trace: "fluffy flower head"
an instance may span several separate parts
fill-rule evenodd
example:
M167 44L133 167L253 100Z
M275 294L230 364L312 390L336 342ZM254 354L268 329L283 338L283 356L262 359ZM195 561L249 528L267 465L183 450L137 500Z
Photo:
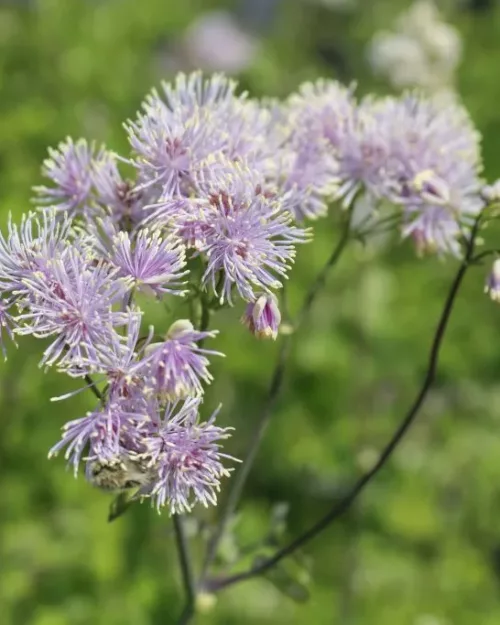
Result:
M204 349L198 346L198 342L216 336L216 331L206 332L196 331L189 320L178 320L169 329L165 340L161 343L151 343L146 350L149 363L147 376L154 394L171 400L182 399L188 396L200 396L203 392L203 383L207 384L212 381L212 377L208 370L208 355L223 355L218 352Z
M56 148L49 148L49 157L44 162L42 170L43 175L52 181L52 186L39 186L34 189L37 195L37 201L43 205L52 207L59 211L65 212L73 216L77 214L87 214L92 212L92 171L94 164L102 158L102 151L96 151L95 145L90 145L83 139L74 142L70 137Z
M231 458L220 452L220 442L229 437L229 428L221 428L215 424L216 410L207 422L200 422L198 412L200 399L189 399L179 409L176 404L168 406L158 425L158 434L147 441L151 462L156 468L157 476L151 487L151 496L158 509L167 504L171 513L189 512L197 501L205 506L216 505L221 478L229 476L229 472L222 463L222 458Z

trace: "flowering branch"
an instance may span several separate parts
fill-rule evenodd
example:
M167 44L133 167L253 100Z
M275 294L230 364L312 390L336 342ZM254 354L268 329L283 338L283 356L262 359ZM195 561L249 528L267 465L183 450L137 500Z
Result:
M257 427L250 442L243 462L231 485L227 499L218 523L208 544L200 583L202 587L204 578L210 566L215 558L218 546L239 502L241 495L271 417L282 386L286 366L292 344L293 333L283 337L275 366ZM330 269L338 262L350 238L351 210L346 216L343 232L326 263L320 271L305 297L304 301L294 324L294 332L298 330L308 314L317 296L324 286Z
M477 218L466 246L465 256L452 283L432 342L427 370L420 391L405 417L380 455L378 460L372 468L363 475L359 479L341 501L337 503L318 521L310 528L286 546L278 550L276 554L246 571L221 579L207 580L206 590L214 592L260 575L264 573L276 565L284 558L290 555L313 539L331 524L347 512L365 488L384 466L390 458L416 418L435 380L440 350L455 301L465 275L473 260L475 240L481 219Z
M122 494L134 490L133 499L148 499L159 510L166 506L173 519L187 599L180 623L187 623L195 613L196 591L221 588L262 573L317 535L346 510L387 461L416 416L434 379L439 349L458 289L468 267L486 255L472 256L484 201L494 202L500 194L500 182L484 190L478 133L461 105L443 104L415 93L396 98L356 97L353 88L323 80L305 84L284 102L270 105L237 92L237 83L221 75L205 78L197 72L177 78L147 96L136 119L125 124L130 146L128 158L84 140L68 139L50 150L41 170L47 183L35 188L37 210L0 234L0 348L5 352L4 339L23 334L49 340L39 363L75 378L83 378L100 403L94 410L68 421L48 456L63 452L75 475L84 463L86 480L103 491L120 493L119 503L130 500ZM240 299L247 304L242 320L254 336L275 339L281 319L277 295L295 260L297 247L311 240L311 230L303 222L326 215L332 197L343 206L344 232L307 294L292 326L296 335L349 240L398 226L403 237L412 239L419 253L459 254L461 234L466 238L466 252L436 331L428 369L420 394L373 469L359 480L349 495L306 533L251 570L225 579L207 579L221 540L237 506L282 387L294 335L284 335L256 429L209 542L199 579L193 573L181 516L197 504L214 505L233 459L222 450L232 428L217 425L218 408L205 420L200 413L206 385L212 381L211 358L222 355L204 346L218 331L208 329L211 313ZM166 296L183 297L191 309L190 319L175 319L166 332L153 329L142 339L143 298L160 301ZM497 258L485 290L500 302L500 262ZM397 211L375 223L376 207L397 206ZM355 204L366 217L354 228L350 216ZM122 161L133 167L130 180L119 171Z

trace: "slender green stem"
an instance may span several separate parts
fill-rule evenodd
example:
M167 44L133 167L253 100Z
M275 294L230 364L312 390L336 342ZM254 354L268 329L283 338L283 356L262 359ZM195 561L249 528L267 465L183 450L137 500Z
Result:
M369 224L366 229L362 230L361 226L366 225L363 223L356 228L355 236L361 239L371 234L377 234L390 231L392 229L401 222L401 216L399 212L391 214L371 223L367 222Z
M179 560L183 584L186 596L186 603L182 614L177 625L183 625L189 622L195 611L195 599L196 585L192 568L191 559L189 551L188 540L185 531L184 524L184 520L181 515L176 514L172 515L176 544L179 556Z
M350 229L351 211L346 216L344 229L333 251L308 291L294 323L294 333L283 337L269 387L264 402L259 421L250 441L246 454L239 470L233 479L229 492L218 523L208 543L199 585L203 586L204 579L216 555L218 546L238 504L247 479L256 457L263 437L272 415L277 400L282 387L286 365L291 348L294 334L305 320L317 296L324 286L330 269L338 262L350 237Z
M349 212L346 219L344 229L338 242L327 261L318 274L316 278L306 294L305 298L294 323L294 329L298 330L307 316L317 296L325 285L329 273L333 266L335 266L341 257L348 242L351 234L350 225L351 213Z
M271 557L248 570L223 579L210 580L205 584L206 590L215 592L232 585L260 575L272 568L284 558L290 555L316 537L332 523L347 512L362 492L385 465L392 455L416 418L435 380L440 352L445 333L458 292L468 269L471 265L474 257L475 240L480 222L478 217L467 244L465 255L451 286L432 341L427 369L420 389L417 396L403 420L380 455L373 467L359 478L350 491L338 502L318 521L305 532L294 539L291 543L280 549Z
M88 385L90 389L99 401L102 402L103 400L103 396L102 394L97 387L94 381L89 374L86 374L84 378Z
M490 249L482 252L476 255L472 260L472 262L477 263L481 262L484 259L490 256L496 256L500 255L500 250L498 249Z
M127 309L131 309L133 304L135 292L135 288L131 288L130 292L127 299Z
M210 322L210 318L211 312L209 304L205 298L206 297L202 297L201 302L201 314L199 328L202 332L207 330L209 326Z
M179 555L179 559L183 583L186 595L186 602L182 613L176 625L185 625L190 622L195 612L196 588L196 581L192 566L192 560L190 555L188 541L184 527L184 520L182 516L174 514L173 519L177 549ZM198 314L195 314L194 305L191 310L191 321L196 324L195 316L198 321L199 331L206 331L210 322L210 308L207 300L202 293L198 301L199 307ZM200 347L203 341L199 341Z

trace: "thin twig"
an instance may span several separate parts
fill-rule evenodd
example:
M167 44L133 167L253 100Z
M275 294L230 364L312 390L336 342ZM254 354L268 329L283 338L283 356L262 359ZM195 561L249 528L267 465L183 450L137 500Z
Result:
M206 297L201 297L201 311L199 329L202 332L206 331L210 324L210 320L211 310L209 304L205 298Z
M274 556L244 572L221 579L214 579L206 582L206 590L215 592L239 582L247 580L262 574L273 567L284 558L290 555L314 538L349 509L364 489L385 465L412 424L418 414L435 379L440 350L448 323L460 286L473 258L475 239L480 223L478 218L472 230L466 249L465 256L453 281L432 341L427 370L420 391L405 417L382 452L376 464L358 480L348 494L332 507L329 512L318 521L308 530L299 536L286 546L277 551Z
M315 280L307 293L301 308L297 316L294 326L296 332L307 316L316 297L324 286L330 270L339 260L349 240L351 232L350 227L351 213L349 212L346 220L344 229L338 242L327 261L318 274Z
M97 387L94 381L89 374L86 374L84 378L88 385L90 389L94 394L99 401L102 402L103 400L103 396L102 394Z
M219 521L212 536L209 541L200 579L200 585L203 586L203 581L215 557L219 543L236 509L245 484L271 417L282 386L286 365L292 344L293 335L299 328L307 316L316 297L323 287L330 270L339 260L350 237L350 225L351 211L346 216L344 229L340 238L327 261L321 270L307 293L294 325L294 333L283 337L274 369L259 421L250 441L247 452L239 470L233 480Z
M189 546L187 537L185 533L184 520L182 516L176 514L172 515L177 549L178 552L183 584L185 590L186 598L184 609L179 618L176 625L187 625L191 620L195 612L196 588L196 581L192 566L192 561L189 550ZM203 295L200 298L199 325L199 329L202 333L207 330L210 322L210 309L207 301ZM196 324L194 309L191 309L191 320ZM203 341L199 341L200 347Z
M179 559L183 584L186 596L186 602L185 607L177 624L182 625L188 623L194 613L195 607L195 581L192 569L191 560L189 552L188 540L186 535L182 516L174 513L172 516L176 543Z
M500 250L498 249L490 249L482 252L478 254L473 258L471 262L478 263L485 258L486 258L490 256L497 256L500 254Z

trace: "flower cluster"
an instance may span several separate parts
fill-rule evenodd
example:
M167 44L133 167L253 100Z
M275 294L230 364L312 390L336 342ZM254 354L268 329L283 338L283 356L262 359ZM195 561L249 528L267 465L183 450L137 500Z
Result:
M303 220L322 216L334 198L349 212L362 199L372 212L383 202L398 207L403 236L411 236L421 249L459 253L459 240L482 207L478 137L464 111L410 93L400 98L356 99L353 88L326 81L306 85L284 103L257 101L237 92L236 83L219 74L207 79L197 73L181 76L147 97L136 119L125 125L132 152L125 158L107 149L68 139L50 153L41 170L49 182L35 188L38 211L27 214L19 226L10 221L6 235L0 235L0 339L28 334L46 341L41 363L81 381L97 395L98 405L84 417L69 421L50 455L63 451L75 474L83 463L87 480L106 490L137 489L137 495L175 513L187 511L196 503L215 504L222 477L229 475L220 446L231 430L215 424L216 411L206 422L200 416L205 389L211 381L210 359L222 355L204 345L218 334L206 327L211 311L244 301L243 321L254 336L277 339L281 317L276 293L288 276L298 246L311 238ZM141 331L147 298L158 301L176 297L190 311L185 318L171 318L167 332ZM128 179L121 174L122 164L134 173Z
M392 31L380 31L375 34L370 45L368 56L375 73L386 77L395 88L419 87L429 92L451 95L456 71L462 56L462 42L458 30L444 21L435 3L430 0L415 0L411 6L397 18Z
M389 205L396 206L403 236L411 236L419 251L459 254L461 240L484 205L483 182L481 178L480 137L462 106L412 92L396 97L374 98L368 96L356 102L352 91L333 82L321 81L301 87L300 93L291 97L289 105L295 129L294 139L299 154L303 145L314 144L319 152L317 170L322 181L326 167L334 169L336 178L336 196L347 209L361 203L373 210ZM324 212L325 204L317 201L309 205L318 216Z

